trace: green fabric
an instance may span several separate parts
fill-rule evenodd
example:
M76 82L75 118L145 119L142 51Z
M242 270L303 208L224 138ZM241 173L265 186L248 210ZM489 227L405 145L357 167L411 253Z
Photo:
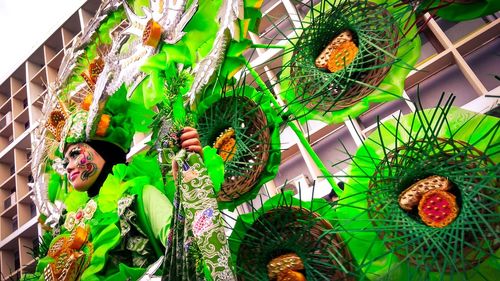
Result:
M212 94L200 101L196 111L199 119L204 115L209 108L220 101L223 97L238 96L243 96L248 98L255 102L265 114L267 120L267 124L270 130L270 138L268 159L264 169L259 177L259 179L251 190L232 201L228 202L219 202L219 208L233 210L239 205L250 200L254 199L257 195L262 185L275 177L278 171L281 160L281 151L280 132L279 127L282 121L282 120L271 106L271 102L269 97L249 86L243 86L227 91L219 88L207 90ZM213 144L204 143L201 145L211 145ZM231 161L238 161L238 159L234 159Z
M119 264L119 271L116 273L109 276L107 276L102 280L108 281L129 280L137 280L144 274L146 270L145 268L141 268L129 267L123 264Z
M173 219L171 224L173 228L164 264L164 279L169 280L189 280L193 278L199 279L206 273L211 274L202 278L206 280L234 280L229 260L230 256L224 231L222 216L217 207L217 203L211 180L199 154L180 150L175 157L178 166L177 189ZM204 266L208 267L208 271L203 270Z
M474 19L493 14L500 10L500 1L494 0L477 0L473 3L453 3L444 7L438 9L436 13L438 16L446 20L458 22L459 21L465 21ZM436 4L439 5L439 3Z
M113 248L119 244L120 238L120 229L115 225L116 221L106 221L106 225L98 224L92 226L91 228L92 242L94 246L94 252L92 256L90 264L86 270L82 273L81 280L99 280L97 273L101 271L104 267L107 259L107 253Z
M349 169L344 192L339 195L339 208L336 209L338 217L342 218L340 222L347 232L343 236L358 262L364 264L364 270L369 279L398 280L406 279L413 275L412 280L421 280L426 273L401 261L395 254L388 250L375 231L367 212L368 202L367 192L371 176L379 172L377 168L385 157L385 153L380 144L389 149L399 147L412 140L419 139L425 134L429 134L429 130L421 130L432 126L426 126L422 118L414 118L415 114L410 114L400 118L399 122L392 120L385 122L373 133L369 137L358 150ZM496 165L500 159L500 146L491 144L498 144L500 139L497 133L493 139L483 137L498 125L499 119L480 115L461 109L452 107L448 114L444 127L438 132L431 132L442 138L451 138L471 144L477 149L488 154ZM481 264L470 270L462 277L468 280L494 280L499 268L498 261L492 256ZM426 277L430 280L453 280L461 275L456 272L452 275L435 272ZM431 119L434 114L434 109L428 109L423 112L422 116L426 116L426 122ZM496 251L497 257L500 251ZM428 239L434 238L429 235ZM438 121L434 120L433 124ZM433 229L437 231L441 229Z
M218 193L224 180L224 162L222 158L217 154L217 150L209 146L205 146L203 149L203 159L210 177L214 186L214 193Z
M369 109L371 103L377 103L389 101L396 99L402 95L404 88L404 83L405 79L417 61L420 55L421 42L419 37L414 35L418 32L414 26L400 41L396 56L398 60L385 75L385 77L379 85L372 85L377 87L369 94L352 106L326 113L322 111L305 109L302 104L294 103L289 104L290 109L295 115L304 117L299 118L301 122L305 122L310 119L319 120L330 124L335 123L342 123L350 117L353 118L358 116ZM286 80L281 83L282 88L281 97L286 101L292 101L296 99L295 91L289 86L289 81ZM405 25L411 26L415 20L413 15L406 21L400 21L399 26L399 35L403 36L402 30L405 30ZM392 14L400 11L401 7L386 6L388 11ZM288 51L282 60L285 62L291 59L293 52ZM290 70L288 66L284 71L285 77L289 77ZM370 2L382 4L386 2L385 0L374 0ZM308 17L312 17L310 12L303 22L307 22ZM302 30L297 30L297 38L300 34ZM294 44L288 47L293 48L296 40L294 40ZM400 18L404 15L398 15ZM322 6L322 3L317 4ZM305 28L301 26L300 29Z
M194 240L203 256L203 262L208 267L211 277L215 280L222 280L232 276L229 258L229 251L225 235L222 215L218 210L216 198L210 178L201 158L199 154L193 153L188 153L185 158L181 156L178 161L179 167L183 167L182 176L179 177L179 187L182 203L187 220L187 228L193 232ZM195 172L197 176L191 179L185 177L190 173ZM213 212L211 214L204 216L207 211ZM213 225L204 225L206 223Z
M166 232L170 221L170 216L167 212L172 209L170 204L163 195L164 189L159 165L156 159L140 154L135 156L128 165L120 164L113 166L113 173L108 175L98 194L94 199L97 204L97 209L92 218L88 223L90 227L90 238L94 251L89 265L82 274L81 280L108 280L108 278L123 276L134 276L138 277L143 274L144 269L129 267L123 264L116 264L116 268L111 265L110 255L123 241L122 235L119 223L121 219L117 212L118 201L128 194L134 194L139 197L136 201L135 209L138 220L131 218L130 222L139 227L137 231L145 233L149 239L155 251L154 256L147 256L148 259L160 257L164 252L155 238L162 238L159 233L153 233L152 228ZM86 193L73 191L66 195L64 203L68 212L74 212L83 207L90 199ZM51 260L50 258L41 258L37 265L37 272L41 272ZM152 212L147 217L144 205L148 205L148 209L160 208L159 213ZM138 244L134 247L140 252L146 249ZM141 196L145 190L146 200ZM62 235L70 235L65 230ZM148 240L141 242L137 239L136 243L143 243ZM83 249L88 253L88 247ZM161 226L162 220L163 216L163 226ZM135 236L129 239L136 239ZM149 224L150 219L152 224Z
M141 191L137 193L138 197L137 208L137 214L141 223L142 230L151 241L154 250L157 256L164 254L157 240L155 239L157 235L153 232L151 221L148 220L152 217L147 216L145 208L145 203L147 202L144 198L144 194L141 188ZM162 222L166 226L168 223L167 219ZM166 206L156 206L159 208L169 208Z
M164 194L159 191L155 188L148 185L146 185L143 190L144 210L149 222L151 223L151 227L155 238L157 238L165 247L166 239L165 233L167 236L169 227L172 215L173 207Z
M86 192L82 192L70 191L66 196L64 202L65 207L66 205L66 210L69 212L76 212L80 207L85 205L89 198Z

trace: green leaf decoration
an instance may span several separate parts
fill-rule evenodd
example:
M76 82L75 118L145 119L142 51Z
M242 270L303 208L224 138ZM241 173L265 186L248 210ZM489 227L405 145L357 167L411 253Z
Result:
M471 20L493 14L500 11L500 2L493 0L485 0L463 1L450 1L447 3L440 3L444 1L431 0L433 1L426 1L420 5L425 5L425 2L431 2L430 6L436 10L436 14L440 17L446 20L455 22Z
M209 146L205 146L203 149L203 159L209 175L212 181L214 188L215 193L220 193L221 186L224 181L224 162L222 158L217 154L217 150Z
M248 86L230 85L223 85L216 88L207 90L207 96L199 103L197 108L198 130L202 146L214 146L218 140L222 142L235 142L227 148L218 148L218 155L226 155L224 162L224 182L218 194L219 207L233 209L238 205L254 198L263 184L275 177L281 159L279 135L279 125L281 121L271 107L269 99L263 94ZM229 136L228 130L234 130L234 136Z
M497 259L499 252L500 203L498 178L500 174L500 145L498 132L500 125L498 118L480 115L452 106L453 96L444 101L443 96L435 109L419 110L412 114L396 117L392 120L380 124L354 155L349 155L346 160L351 162L344 190L338 202L337 215L342 218L340 222L347 231L343 236L349 243L349 247L368 278L387 280L495 280L499 269ZM455 196L459 215L450 223L442 227L432 227L423 222L420 212L425 206L419 206L407 211L400 206L400 195L413 184L432 175L444 177L451 182L451 189L446 192Z
M303 264L303 269L297 270L308 280L356 280L359 276L356 264L354 263L345 241L338 235L343 231L334 212L335 203L329 203L322 199L316 199L309 201L305 198L294 198L292 192L288 191L270 198L259 208L251 204L252 211L245 214L239 214L229 239L230 250L236 263L238 280L270 280L268 266L270 261L282 255L293 253L300 257ZM261 197L259 201L255 204L262 204Z

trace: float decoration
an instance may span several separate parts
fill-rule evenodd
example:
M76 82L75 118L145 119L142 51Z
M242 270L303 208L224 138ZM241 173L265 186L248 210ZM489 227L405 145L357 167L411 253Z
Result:
M497 118L479 115L452 106L452 97L442 104L440 99L436 109L418 110L412 114L396 117L392 120L379 124L378 130L371 134L355 155L349 155L348 161L353 161L347 173L345 189L340 197L337 215L343 219L339 222L346 228L345 239L349 239L349 247L368 276L384 276L397 279L403 278L416 279L441 280L446 276L459 276L468 280L494 279L495 265L490 261L498 254L499 200L498 196L499 154L500 149L498 135L499 123Z
M420 53L420 40L413 37L417 30L413 27L405 36L402 32L405 23L403 18L413 22L415 17L393 13L400 10L394 8L386 1L358 1L324 1L315 5L310 1L302 4L304 9L310 10L307 16L299 21L291 19L295 27L290 36L279 30L278 34L288 37L288 45L281 56L277 58L282 60L282 70L278 75L281 88L281 96L296 119L315 119L330 123L343 122L348 116L355 117L369 108L370 103L394 100L403 93L403 81L415 63Z
M245 214L239 214L229 240L232 254L236 263L238 280L356 280L359 275L357 268L346 245L347 241L343 240L339 234L343 231L338 223L333 203L329 203L322 199L314 199L310 202L302 198L294 198L292 192L288 191L270 198L258 209L252 207L252 212Z
M158 54L147 59L141 68L144 78L131 94L131 100L148 106L157 106L159 112L156 116L153 126L152 153L159 153L163 171L169 171L172 164L176 164L179 169L176 194L171 194L174 200L174 215L172 223L173 230L165 256L163 267L167 279L176 280L184 276L221 280L231 279L233 275L229 258L229 253L223 233L222 221L215 197L213 182L199 155L177 148L177 132L186 126L195 126L196 120L193 115L197 105L196 100L199 93L218 71L225 57L226 45L232 43L231 38L225 38L233 32L232 26L237 20L235 12L239 12L240 1L220 1L220 9L214 9L214 3L208 2L201 3L185 27L185 35L175 44L160 44ZM143 37L149 38L150 32ZM168 173L164 173L164 177L169 177Z
M199 103L197 109L198 129L202 145L207 145L216 148L224 163L224 180L218 194L219 208L234 210L237 205L255 198L263 184L275 177L281 159L279 133L279 126L281 120L272 108L268 97L249 86L239 85L223 85L207 90L210 94Z

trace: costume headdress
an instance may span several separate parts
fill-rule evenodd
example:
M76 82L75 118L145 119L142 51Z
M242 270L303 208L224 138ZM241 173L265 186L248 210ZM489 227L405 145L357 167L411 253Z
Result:
M34 200L43 216L48 217L47 224L54 226L60 213L60 209L56 211L53 204L60 191L50 190L51 183L43 179L48 176L54 181L56 172L65 174L61 157L66 144L98 140L112 143L121 149L125 153L129 151L135 132L147 130L151 120L152 112L141 105L129 103L126 99L126 89L123 87L104 99L93 94L95 89L95 84L99 78L106 63L105 58L112 48L112 33L120 24L123 19L123 11L119 10L114 2L108 1L101 5L95 17L90 21L88 29L81 35L75 38L71 47L66 53L58 73L57 80L49 85L42 111L43 116L35 133L34 154L32 168L35 181L35 189Z

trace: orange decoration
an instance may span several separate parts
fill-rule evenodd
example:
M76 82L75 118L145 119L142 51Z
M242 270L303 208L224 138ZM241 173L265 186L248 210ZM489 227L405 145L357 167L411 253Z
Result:
M99 123L98 123L96 132L96 136L102 137L106 136L107 130L109 128L110 122L110 116L106 114L103 114L100 119Z
M66 241L67 241L65 237L63 237L59 239L54 243L52 245L49 249L47 255L53 258L55 258L59 255L62 250L66 245Z
M448 225L455 220L458 214L458 208L455 196L448 192L441 190L433 190L424 194L421 199L418 206L418 213L424 223L429 226L434 227L440 228L444 227Z
M75 249L77 250L81 248L87 240L88 232L84 227L78 226L72 231L72 232L68 241L68 245L71 249Z
M80 75L82 76L89 87L93 88L95 84L97 81L99 75L102 71L104 67L104 60L99 56L98 56L90 62L88 69L83 71Z
M59 101L58 102L56 106L52 112L50 112L49 116L48 121L46 124L47 129L52 133L57 141L61 141L61 134L67 119L69 118L69 114L68 114L66 109L63 104Z
M230 128L228 128L217 138L213 146L224 161L224 162L229 161L234 157L236 150L236 144L235 133L234 129Z
M87 85L92 88L93 86L94 88L95 82L92 78L89 72L87 71L89 70L86 70L84 71L80 74L84 79Z
M358 52L358 47L351 41L346 41L337 46L332 52L328 61L328 70L331 72L335 72L340 70L344 68L353 62Z
M142 40L143 40L143 44L146 45L156 48L161 38L161 32L162 34L161 26L156 22L152 19L150 19L147 24L144 30Z
M91 75L95 82L97 81L97 78L99 74L103 71L104 65L105 64L103 59L99 56L98 56L90 63L89 67L89 71Z
M267 265L268 272L268 276L270 280L275 280L281 273L285 277L291 277L298 275L294 273L284 273L287 271L293 271L301 274L297 271L305 269L303 263L301 259L297 254L293 253L288 254L282 255L271 260ZM297 281L302 279L282 279L285 280L297 280Z
M93 96L92 94L88 94L84 99L81 104L81 108L86 111L88 111L92 102Z
M278 275L277 281L306 281L306 279L304 275L300 272L295 271L291 270L288 269L281 272Z
M78 280L79 276L84 269L82 266L85 261L85 254L80 251L76 252L69 249L67 249L59 255L54 262L51 263L45 268L44 273L45 280L69 281Z
M316 59L315 62L316 67L322 69L327 69L328 63L328 61L331 55L333 50L337 48L338 46L344 42L349 41L353 41L353 33L349 30L345 30L333 39L330 43L321 53Z
M86 245L91 250L88 259L89 261L93 248L90 243L87 243L88 231L86 227L79 226L74 229L69 237L61 237L51 246L47 254L54 259L44 270L44 274L45 280L69 281L78 280L81 274L86 268L88 264L85 264L87 255L83 251L79 250Z

